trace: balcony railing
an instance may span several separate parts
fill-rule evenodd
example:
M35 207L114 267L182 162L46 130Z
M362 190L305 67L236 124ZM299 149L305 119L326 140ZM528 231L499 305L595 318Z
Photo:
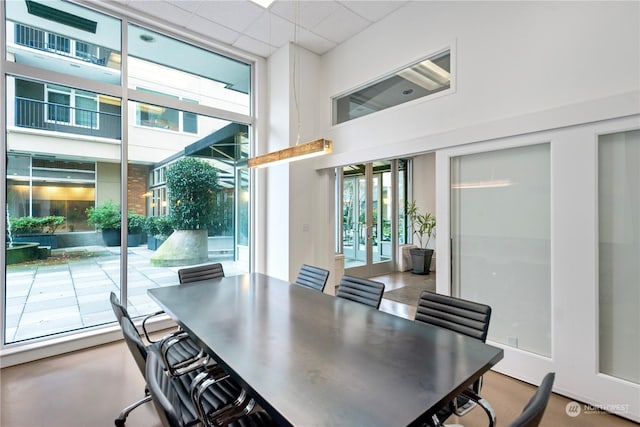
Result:
M15 125L20 127L53 131L82 135L87 135L115 139L121 139L121 115L112 113L100 112L72 107L64 105L17 97L15 101Z
M76 59L98 65L105 66L111 53L111 49L98 46L92 44L71 39L53 33L47 32L20 24L15 24L15 43L19 45Z

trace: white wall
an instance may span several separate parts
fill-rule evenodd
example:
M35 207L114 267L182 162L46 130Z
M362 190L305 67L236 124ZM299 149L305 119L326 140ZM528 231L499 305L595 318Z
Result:
M264 241L256 247L256 269L287 280L293 280L302 264L306 263L333 270L334 260L333 232L326 232L334 229L333 170L317 171L312 159L257 169L255 187L259 228L256 232ZM282 47L268 59L269 99L269 137L265 144L260 144L259 153L272 151L323 137L321 123L317 119L323 107L318 101L321 95L322 80L321 58L315 54L292 44Z
M319 102L326 106L320 118L327 128L327 134L334 139L334 155L323 158L317 166L326 167L401 154L418 153L440 147L500 136L507 132L539 131L540 126L556 126L628 114L630 109L637 111L637 93L640 86L640 5L636 2L617 3L605 2L413 2L322 57L327 90ZM431 100L420 100L332 127L328 99L448 46L453 47L455 93ZM575 105L552 115L544 124L530 120L514 123L518 117ZM591 101L606 102L607 97L633 92L635 97L609 100L610 105L594 112ZM513 121L507 126L498 122L507 119ZM453 137L447 133L459 132Z

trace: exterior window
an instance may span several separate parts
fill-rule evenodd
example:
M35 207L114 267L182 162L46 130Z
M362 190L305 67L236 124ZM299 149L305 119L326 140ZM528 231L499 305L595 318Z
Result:
M52 33L48 33L47 37L48 43L47 50L55 52L60 52L70 54L71 52L71 42L68 38L57 35Z
M27 216L42 217L53 215L63 216L66 221L59 226L59 231L88 231L94 229L87 224L86 209L93 206L95 198L96 166L95 162L81 162L70 160L53 160L17 155L8 155L8 170L7 191L9 196L8 213L11 218L18 218Z
M179 115L178 111L173 109L144 104L139 104L137 114L137 123L138 125L175 131L179 130Z
M196 134L198 133L197 118L197 114L187 112L183 112L183 131L186 133L191 133ZM184 98L183 100L187 102L197 104L198 102L190 99Z
M137 108L136 121L137 125L188 133L197 134L197 115L189 112L184 112L169 108L146 104L138 103ZM160 94L175 99L180 99L179 97L143 88L135 88L140 91L149 93ZM197 101L184 98L183 101L191 103L197 104Z
M346 94L333 98L332 105L333 125L339 124L417 99L430 96L436 93L441 92L451 87L451 50L446 50L371 83L356 89Z
M47 107L47 121L81 127L86 127L94 129L99 129L99 124L98 104L96 95L90 92L77 90L55 85L46 85Z

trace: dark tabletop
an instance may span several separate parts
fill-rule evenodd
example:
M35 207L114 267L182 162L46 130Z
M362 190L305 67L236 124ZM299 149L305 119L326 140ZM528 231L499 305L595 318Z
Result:
M503 357L503 351L474 339L429 325L418 323L257 273L148 290L149 294L229 371L233 377L254 394L261 405L271 413L279 424L301 426L319 425L344 426L404 426L425 418L480 376Z

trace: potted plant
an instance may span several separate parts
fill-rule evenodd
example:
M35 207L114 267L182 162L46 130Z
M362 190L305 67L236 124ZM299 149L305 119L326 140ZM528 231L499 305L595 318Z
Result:
M212 221L212 215L215 210L215 195L217 188L217 173L215 168L207 162L199 159L186 157L179 160L169 167L166 174L166 180L169 202L169 219L175 231L171 235L158 249L151 258L152 266L176 266L202 263L208 261L208 236L207 225Z
M91 207L86 210L87 214L87 223L94 226L99 230L101 230L104 242L106 246L120 246L121 242L120 236L121 220L120 206L110 201L108 201L96 207Z
M133 247L138 246L142 243L143 239L143 227L146 221L146 217L133 211L129 211L127 218L127 226L128 236L127 243L129 247Z
M411 225L412 235L417 237L417 247L410 250L412 261L413 274L429 274L431 262L433 254L433 249L428 249L427 246L435 230L436 222L434 216L428 212L421 213L414 199L407 207L406 213Z
M174 231L168 216L152 216L146 218L142 229L147 233L147 248L155 251Z

